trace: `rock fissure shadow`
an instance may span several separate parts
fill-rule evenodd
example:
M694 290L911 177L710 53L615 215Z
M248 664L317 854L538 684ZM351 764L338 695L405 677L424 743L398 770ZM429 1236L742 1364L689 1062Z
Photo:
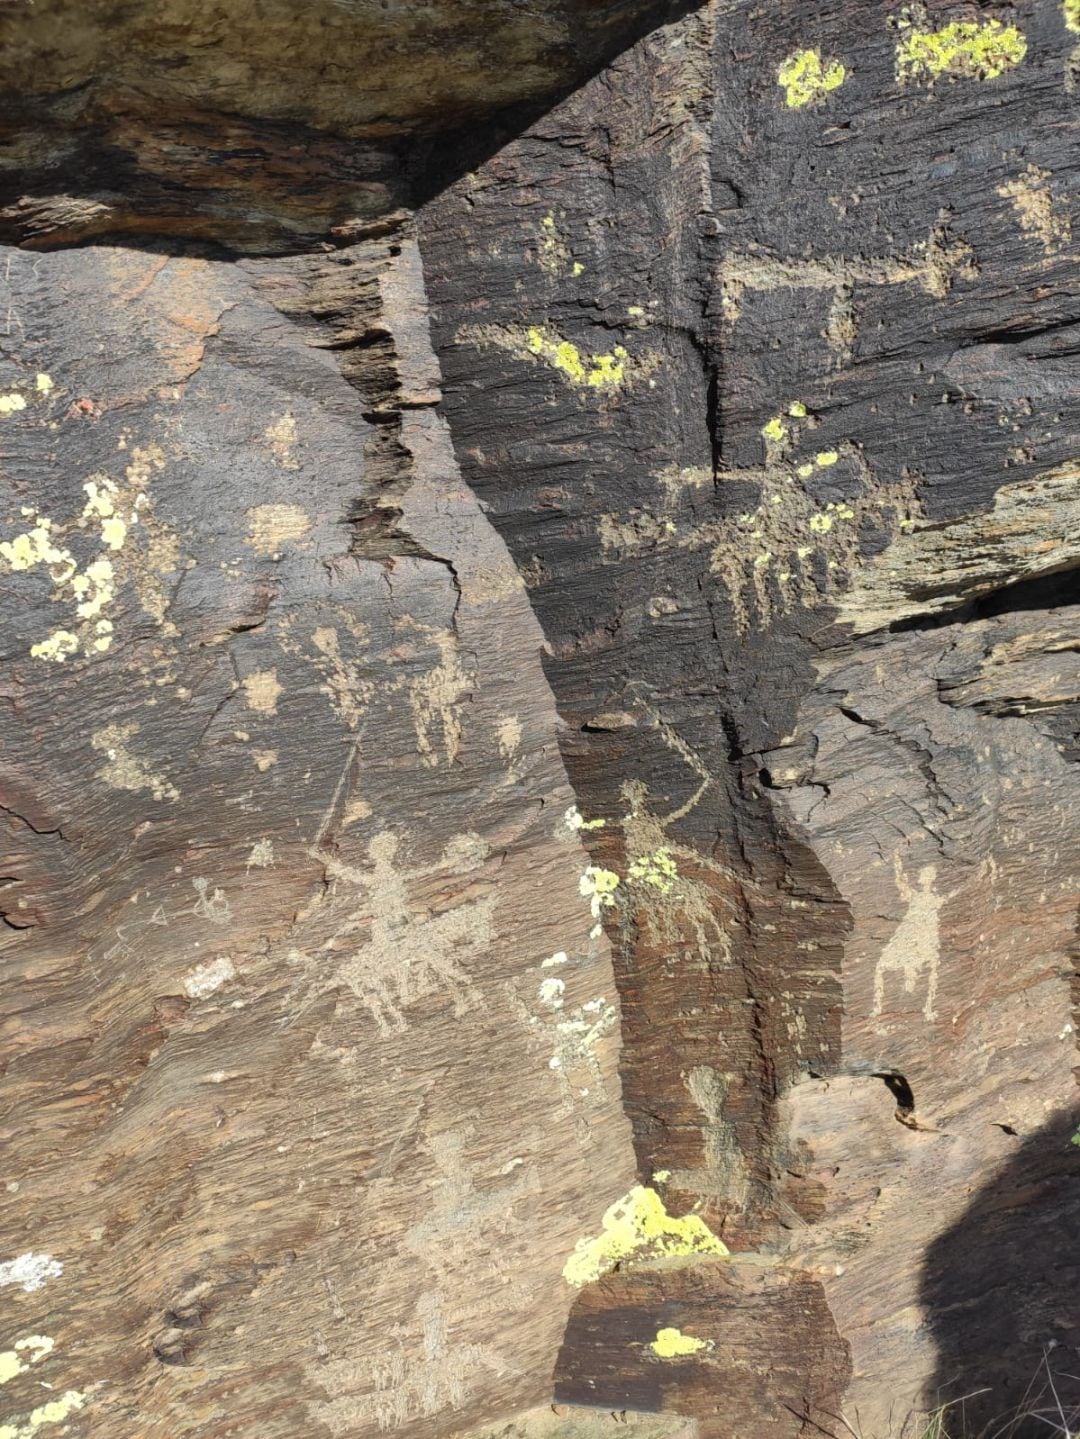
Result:
M927 1408L949 1404L942 1431L953 1439L984 1435L1025 1439L1051 1435L1072 1436L1080 1427L1080 1149L1070 1142L1080 1123L1080 1104L1018 1142L1013 1156L994 1180L975 1195L961 1218L937 1239L926 1254L920 1297L937 1349L937 1367L925 1395Z

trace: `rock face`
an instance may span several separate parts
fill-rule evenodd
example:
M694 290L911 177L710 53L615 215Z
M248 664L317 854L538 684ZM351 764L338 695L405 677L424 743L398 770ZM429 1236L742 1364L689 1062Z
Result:
M289 4L170 7L42 0L6 21L0 430L5 978L0 1434L524 1436L591 1439L625 1409L642 1437L901 1433L917 1414L967 1394L970 1423L1080 1397L1073 1027L1080 749L1080 396L1076 384L1072 10L1036 0L1001 13L784 6Z

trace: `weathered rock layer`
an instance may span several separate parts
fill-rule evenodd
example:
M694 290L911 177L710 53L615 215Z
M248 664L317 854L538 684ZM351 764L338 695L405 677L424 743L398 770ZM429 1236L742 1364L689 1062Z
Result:
M991 15L709 4L687 15L650 5L182 7L162 26L145 5L45 3L6 20L0 560L4 630L4 1175L0 1295L4 1434L361 1434L578 1436L630 1408L641 1435L801 1435L849 1419L866 1436L901 1432L910 1415L979 1388L976 1417L1005 1414L1044 1365L1068 1403L1078 1360L1072 998L1077 907L1080 493L1077 427L1072 12L1037 0ZM553 1396L597 1414L536 1409Z

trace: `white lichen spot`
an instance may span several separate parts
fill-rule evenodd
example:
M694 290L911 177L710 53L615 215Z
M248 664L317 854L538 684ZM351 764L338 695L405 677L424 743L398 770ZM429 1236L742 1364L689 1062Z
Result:
M37 392L43 394L49 394L54 388L54 382L49 374L42 372L36 373L35 386Z
M33 1410L26 1418L25 1422L17 1425L7 1424L0 1426L0 1439L34 1439L42 1427L65 1423L72 1413L82 1408L86 1397L83 1392L68 1389L56 1399L51 1400Z
M184 977L183 986L185 994L192 999L202 999L212 994L236 975L234 964L228 956L220 956L198 966Z
M6 416L26 409L26 400L22 395L16 392L12 392L5 394L0 394L0 416Z
M77 599L76 612L80 619L93 619L100 615L102 610L115 599L115 572L112 564L107 558L99 557L90 563L83 573L75 575L70 582Z
M0 1264L0 1287L17 1284L25 1292L30 1293L41 1289L49 1279L59 1277L63 1272L63 1265L49 1255L27 1252L14 1259Z
M540 1002L553 1011L561 1010L564 1005L565 982L561 978L553 977L542 981L539 990L539 996Z
M548 958L542 961L541 968L554 968L568 963L568 955L563 951L558 951Z

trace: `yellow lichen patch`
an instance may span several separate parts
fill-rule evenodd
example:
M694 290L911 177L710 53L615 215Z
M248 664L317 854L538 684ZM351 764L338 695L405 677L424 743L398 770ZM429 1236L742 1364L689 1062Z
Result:
M896 74L899 82L915 79L933 80L943 75L976 78L986 80L996 78L1020 63L1026 54L1027 42L1021 31L996 19L983 22L955 21L937 30L925 29L905 14L899 24L900 37L896 47Z
M625 1196L610 1207L602 1217L600 1236L579 1241L563 1268L563 1276L572 1286L579 1287L596 1280L628 1260L670 1257L727 1256L728 1250L698 1215L693 1214L678 1218L669 1215L660 1196L650 1187L637 1185Z
M999 186L996 193L1003 198L1010 200L1021 229L1039 242L1047 255L1053 254L1071 240L1071 221L1067 212L1056 205L1049 183L1052 173L1032 164L1018 177Z
M761 429L761 434L767 441L776 444L782 443L788 433L781 416L773 416Z
M243 683L246 704L252 710L268 714L276 714L277 703L283 687L278 681L276 670L253 671L244 678Z
M830 467L836 464L839 459L839 453L833 450L819 452L815 457L815 464L820 467Z
M572 805L566 811L564 817L564 823L567 829L573 832L598 830L604 828L606 824L606 820L602 818L596 818L589 820L585 819L576 805Z
M646 884L666 894L671 892L679 872L674 858L669 848L661 847L654 851L634 860L629 867L627 874L627 880Z
M814 102L823 100L828 93L837 89L843 84L846 76L845 66L839 61L834 59L824 61L818 49L802 49L788 56L777 70L777 82L785 91L785 103L791 108L800 108Z
M247 541L258 554L267 556L276 554L285 543L299 540L305 537L312 527L312 519L300 506L288 503L269 503L250 508L245 512L250 527Z
M659 1358L670 1359L690 1356L710 1347L708 1341L683 1334L677 1327L667 1327L659 1329L650 1347Z
M79 644L78 636L69 631L59 629L52 632L46 639L31 646L30 653L32 658L49 660L55 662L64 662L67 657L77 652Z
M791 403L788 408L788 415L795 418L806 418L808 414L808 410L806 405L803 401L796 400Z
M589 901L591 914L595 920L599 920L604 910L615 905L615 892L619 884L619 876L614 872L600 867L589 865L579 879L579 894Z
M611 389L619 387L625 379L625 363L629 357L624 347L616 345L611 352L584 357L576 346L547 328L534 326L527 329L526 346L530 352L561 373L574 384L601 389Z
M36 373L35 386L37 392L43 394L48 394L54 389L54 382L48 374L43 372Z
M26 400L22 395L16 392L12 392L5 394L0 394L0 416L6 416L26 409Z
M1067 29L1075 33L1080 33L1080 0L1063 0L1062 11L1064 23Z
M588 354L547 325L517 326L482 325L462 327L456 334L459 341L484 347L494 345L518 357L538 360L555 371L568 383L576 388L610 394L637 380L645 378L660 365L660 356L654 352L631 356L623 345L617 344L610 351Z

